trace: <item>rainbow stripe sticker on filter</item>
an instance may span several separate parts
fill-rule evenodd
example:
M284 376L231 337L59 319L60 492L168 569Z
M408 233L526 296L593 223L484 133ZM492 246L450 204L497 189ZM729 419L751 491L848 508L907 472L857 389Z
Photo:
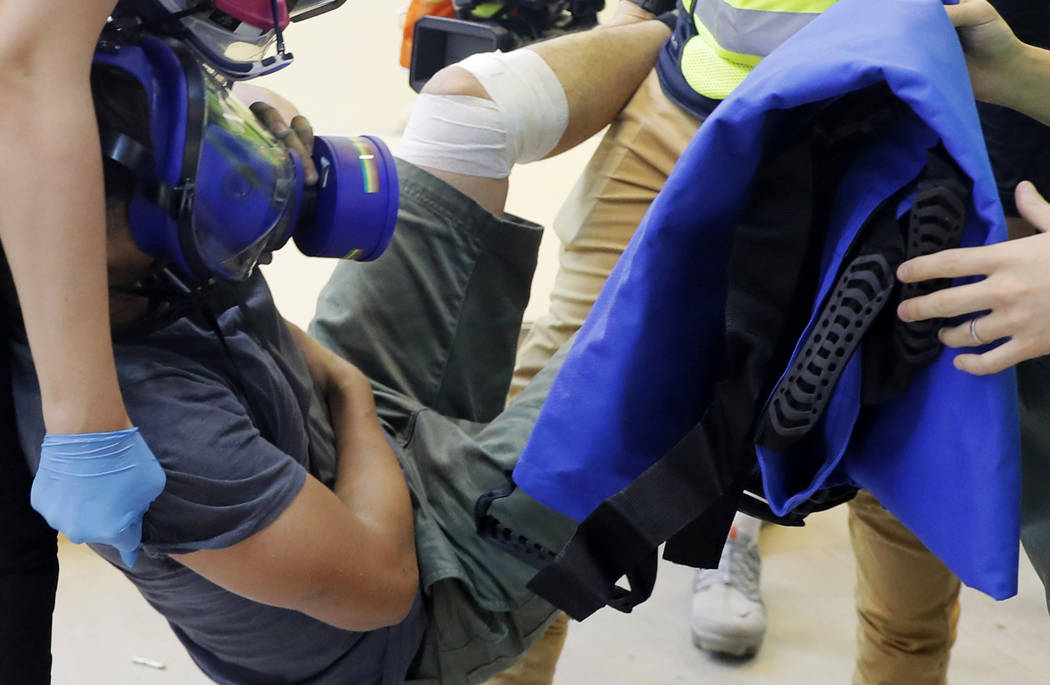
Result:
M379 188L378 172L375 160L375 155L370 148L359 139L355 138L350 139L357 150L361 165L362 177L365 193L370 194L378 192Z
M313 158L320 174L317 190L316 217L311 231L299 231L293 236L297 245L305 254L367 261L377 258L389 245L396 223L399 200L399 186L395 162L386 145L378 138L363 136L349 138L318 136L315 141Z

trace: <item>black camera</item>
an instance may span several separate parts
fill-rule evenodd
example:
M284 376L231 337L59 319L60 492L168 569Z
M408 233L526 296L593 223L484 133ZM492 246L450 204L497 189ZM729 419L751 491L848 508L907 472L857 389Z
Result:
M410 70L410 86L417 92L441 68L459 61L472 54L497 50L508 51L536 41L592 27L597 24L597 14L604 6L604 0L503 0L496 2L486 2L479 0L454 0L456 19L424 16L415 23Z

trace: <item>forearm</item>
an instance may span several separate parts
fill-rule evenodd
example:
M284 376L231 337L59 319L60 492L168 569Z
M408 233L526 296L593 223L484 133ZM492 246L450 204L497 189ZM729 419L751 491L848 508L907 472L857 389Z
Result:
M13 126L0 127L0 147L6 154L0 181L5 196L0 235L12 270L39 379L45 423L49 432L76 433L130 428L117 383L111 343L106 282L105 231L100 155L85 74L83 84L74 91L58 88L47 98L23 91L18 110L24 105L29 111L6 112ZM47 178L47 193L57 201L40 202L40 179Z
M296 498L271 525L231 547L179 555L177 560L219 585L255 601L295 610L345 630L366 631L397 624L410 612L418 592L418 569L415 557L411 503L400 468L380 428L367 380L353 367L299 329L289 324L315 383L328 399L331 417L337 439L338 461L334 491L310 475Z
M333 492L348 510L369 527L379 531L382 547L390 552L391 568L415 571L414 528L410 497L400 466L380 426L370 385L364 374L290 322L286 322L309 369L312 379L328 400L333 427L337 439L338 467Z
M40 382L45 422L49 431L70 433L118 429L130 426L117 385L110 338L106 281L104 200L97 127L92 114L89 74L93 45L113 0L85 0L73 3L46 1L3 5L0 15L5 20L0 32L0 99L4 126L0 126L0 147L6 156L0 170L3 210L0 214L0 237L12 269ZM47 201L42 201L42 184L46 184Z
M571 148L598 132L611 121L625 105L655 65L660 51L671 32L664 23L653 20L643 21L632 16L610 26L561 37L533 45L528 48L540 54L554 72L563 86L569 106L568 125L558 144L548 156L553 156Z
M352 369L357 378L349 376L338 383L338 389L329 392L329 405L336 434L339 463L333 491L354 514L365 518L388 522L388 530L403 530L407 548L411 547L413 520L408 489L399 463L380 425L370 387L358 370Z
M1018 61L1017 68L1004 80L1002 92L997 103L1015 110L1035 119L1050 127L1050 51L1031 46L1026 46Z
M297 326L285 321L307 365L313 381L326 397L337 442L338 462L334 493L353 514L365 521L373 521L398 532L395 557L409 556L415 565L412 509L406 484L398 462L379 423L370 384L362 372L317 341Z
M385 555L384 566L389 569L392 581L398 584L411 584L413 589L418 581L418 569L415 549L413 512L409 492L399 463L379 423L370 386L359 370L347 364L348 372L333 383L328 394L330 411L337 440L338 466L333 491L338 498L365 527L374 531L377 539L372 549L379 550Z

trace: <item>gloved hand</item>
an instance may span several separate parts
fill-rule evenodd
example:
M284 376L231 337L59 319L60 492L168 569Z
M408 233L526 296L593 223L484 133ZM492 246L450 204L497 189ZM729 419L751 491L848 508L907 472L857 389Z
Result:
M149 505L164 489L166 475L136 428L113 432L66 435L46 435L43 441L39 466L31 491L31 504L53 528L62 532L74 543L90 542L110 545L118 549L125 564L132 567L137 556L142 532L142 518Z

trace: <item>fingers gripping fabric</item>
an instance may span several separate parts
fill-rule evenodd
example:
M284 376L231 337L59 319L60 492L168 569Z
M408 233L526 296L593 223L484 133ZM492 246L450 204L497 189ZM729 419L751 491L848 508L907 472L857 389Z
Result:
M971 191L958 181L958 174L953 174L948 162L939 156L931 155L929 177L920 181L914 203L910 213L906 259L930 254L959 246L966 217L966 199ZM896 321L895 338L899 352L908 362L921 363L930 360L940 352L941 346L936 334L943 324L944 319L929 319L924 321L908 322ZM904 300L928 294L947 287L951 279L935 279L918 283L902 283L900 299Z
M567 128L569 116L568 100L557 76L539 54L527 49L521 49L506 53L494 52L473 55L455 65L470 72L484 88L490 99L459 95L421 94L414 108L397 153L400 158L418 165L469 175L491 178L506 178L514 164L535 161L544 157L556 146Z

